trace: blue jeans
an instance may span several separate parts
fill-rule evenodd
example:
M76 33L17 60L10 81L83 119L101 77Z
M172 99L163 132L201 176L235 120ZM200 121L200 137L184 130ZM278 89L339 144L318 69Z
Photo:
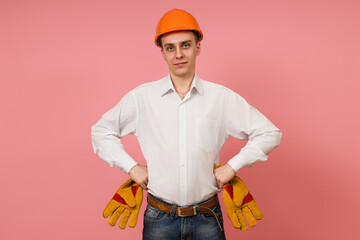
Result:
M143 240L181 240L189 239L200 240L221 240L225 239L225 235L224 231L221 231L215 217L209 214L203 213L198 213L197 215L188 217L180 217L174 213L176 206L172 205L174 210L171 214L157 209L148 204L144 216ZM218 218L223 230L223 221L221 209L219 204L218 204L210 210L214 211ZM155 199L166 204L171 205L159 199L152 195L151 196ZM205 202L217 196L212 197Z

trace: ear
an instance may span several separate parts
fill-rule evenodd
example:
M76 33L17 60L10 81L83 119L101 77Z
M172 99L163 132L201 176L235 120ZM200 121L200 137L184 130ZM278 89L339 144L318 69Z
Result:
M201 44L199 41L196 45L196 56L199 56L201 51Z
M164 60L165 60L165 56L163 47L161 47L161 53Z

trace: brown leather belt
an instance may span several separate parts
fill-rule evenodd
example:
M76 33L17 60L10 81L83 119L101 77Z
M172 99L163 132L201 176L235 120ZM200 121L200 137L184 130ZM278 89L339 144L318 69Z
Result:
M218 218L215 213L210 209L214 207L219 203L217 196L205 202L200 204L191 206L183 207L176 207L176 209L175 214L179 216L180 217L186 217L193 216L197 215L197 205L199 209L199 213L206 213L211 215L214 216L218 224L221 231L223 231L223 230L220 223ZM148 204L157 209L168 213L172 213L173 209L173 206L169 205L166 204L156 200L157 199L152 198L150 194L148 194Z

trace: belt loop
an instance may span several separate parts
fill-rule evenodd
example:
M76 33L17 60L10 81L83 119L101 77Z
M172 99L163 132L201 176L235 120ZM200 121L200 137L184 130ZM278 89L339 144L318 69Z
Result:
M173 218L176 212L177 207L174 205L172 205L172 210L170 214L170 218Z
M196 214L199 218L200 215L199 212L200 214L200 209L198 203L195 207L196 212L195 216Z

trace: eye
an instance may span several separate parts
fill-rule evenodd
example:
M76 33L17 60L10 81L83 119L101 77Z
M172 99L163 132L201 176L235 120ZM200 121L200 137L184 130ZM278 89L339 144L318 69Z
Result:
M183 48L187 48L191 46L190 45L189 43L185 43L184 45L183 43Z
M169 51L173 51L175 49L172 47L167 47L166 50Z

